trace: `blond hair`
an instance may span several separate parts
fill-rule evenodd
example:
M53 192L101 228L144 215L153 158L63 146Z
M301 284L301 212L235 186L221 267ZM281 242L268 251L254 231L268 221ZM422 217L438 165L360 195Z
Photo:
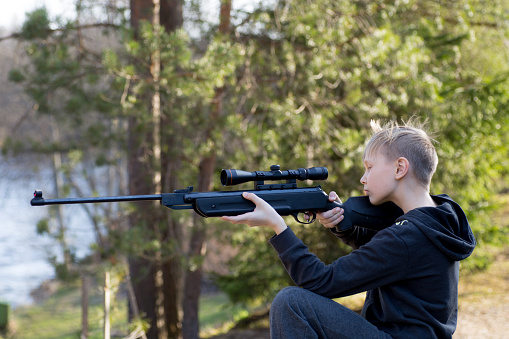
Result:
M376 155L383 151L388 160L396 160L401 157L406 158L410 164L410 169L418 181L429 188L432 177L437 167L438 161L437 153L433 144L435 142L424 129L427 121L420 123L412 117L410 120L400 125L395 121L391 121L382 126L378 121L371 121L371 126L373 134L371 138L367 143L363 158Z

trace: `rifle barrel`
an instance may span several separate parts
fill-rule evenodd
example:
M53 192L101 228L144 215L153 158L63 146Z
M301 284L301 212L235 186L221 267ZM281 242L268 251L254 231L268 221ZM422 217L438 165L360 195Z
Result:
M59 204L73 204L90 203L113 202L140 201L159 200L163 199L162 198L161 194L145 195L114 196L104 197L97 197L75 198L51 199L44 199L42 196L42 191L37 190L34 194L34 198L30 201L32 206L39 206Z

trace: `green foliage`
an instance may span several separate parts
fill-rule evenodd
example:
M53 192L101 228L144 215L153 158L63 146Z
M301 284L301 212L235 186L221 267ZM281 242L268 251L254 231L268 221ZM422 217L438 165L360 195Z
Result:
M41 235L45 234L49 234L50 232L49 222L48 219L42 219L37 223L36 228L36 230L37 234Z
M19 83L24 81L25 79L25 77L21 70L17 69L13 69L9 71L8 80L15 83Z
M25 40L40 39L44 39L48 37L51 33L50 24L51 22L49 18L48 13L45 7L43 7L32 11L34 12L27 13L27 18L22 27L20 37Z
M215 276L215 280L218 285L229 297L232 302L243 304L258 302L269 302L279 290L291 283L291 281L281 265L278 262L278 258L274 254L274 250L266 243L267 233L265 230L243 230L245 234L237 233L230 240L232 245L239 249L238 254L233 257L229 264L232 271L230 275ZM260 283L260 279L263 279L264 283Z
M501 233L501 228L492 226L488 212L492 199L507 176L507 146L508 52L492 53L490 48L479 49L488 42L475 40L480 32L496 45L504 41L507 30L493 25L496 21L482 21L484 9L475 7L468 3L428 2L415 0L407 2L374 1L368 4L358 1L341 2L327 1L282 1L278 6L258 12L258 22L265 28L255 32L247 44L248 59L244 66L237 95L245 98L237 116L228 118L237 120L242 132L230 132L244 153L236 160L246 168L267 168L272 163L279 163L285 168L308 166L328 166L331 176L324 186L326 190L335 189L344 200L350 195L361 194L359 180L362 174L361 158L364 141L369 135L368 126L371 119L407 119L413 116L429 120L430 130L439 132L436 136L440 162L431 193L448 193L465 208L480 245L474 256L465 266L482 268L489 264L489 256L481 249L489 247ZM254 297L242 290L239 276L247 281L246 290L253 289L249 277L262 274L256 267L243 266L235 257L230 281L223 276L220 280L235 300ZM247 236L241 247L256 257L268 258L259 253L264 241ZM332 249L323 238L316 237L305 242L312 247ZM487 62L482 66L473 60L470 50ZM269 283L277 286L275 275L268 270ZM503 3L494 3L492 8L503 8ZM285 276L279 276L281 286L285 283Z

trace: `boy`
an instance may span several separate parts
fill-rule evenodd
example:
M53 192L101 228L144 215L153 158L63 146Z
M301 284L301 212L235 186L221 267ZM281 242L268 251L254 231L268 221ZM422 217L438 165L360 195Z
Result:
M256 206L255 211L239 216L221 218L234 223L271 227L277 234L269 241L277 252L287 271L299 287L286 287L275 298L270 311L271 338L451 338L456 326L459 261L469 256L475 247L475 240L465 215L459 206L446 195L433 196L429 195L429 186L438 161L432 141L420 126L414 127L411 121L402 126L393 122L383 127L372 121L373 135L366 147L363 158L365 173L360 180L371 203L377 205L391 200L406 213L395 221L394 225L378 232L356 227L340 232L335 227L343 218L343 210L338 208L318 214L318 220L354 249L349 255L341 257L330 265L325 265L298 239L272 207L254 194L244 194L245 198L254 202ZM366 300L361 316L329 299L355 294L367 290ZM332 191L329 200L339 200Z

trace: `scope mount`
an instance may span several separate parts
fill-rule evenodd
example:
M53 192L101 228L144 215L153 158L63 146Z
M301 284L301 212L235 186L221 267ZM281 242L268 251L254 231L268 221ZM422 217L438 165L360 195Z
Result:
M282 183L265 184L265 180L258 180L254 181L254 190L261 190L284 189L290 189L297 188L297 180L294 178L290 179L286 179L286 183ZM280 165L271 165L269 170L273 173L281 173ZM255 171L257 178L263 178L265 174L263 171ZM297 176L298 172L297 170L289 170L287 171Z

